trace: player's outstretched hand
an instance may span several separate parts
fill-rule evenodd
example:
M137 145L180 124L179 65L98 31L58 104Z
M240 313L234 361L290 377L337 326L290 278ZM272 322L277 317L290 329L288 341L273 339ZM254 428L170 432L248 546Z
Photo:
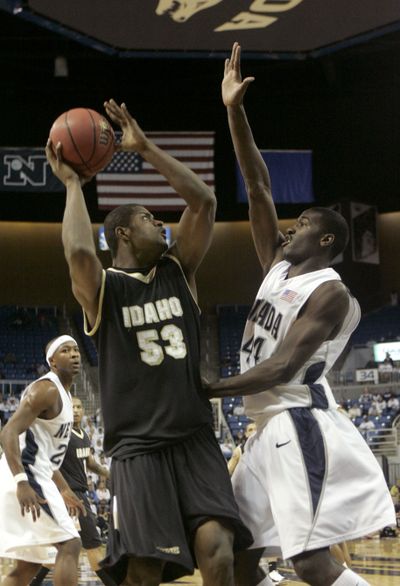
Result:
M17 489L16 494L21 508L21 512L22 516L25 516L25 513L32 513L32 518L35 523L40 516L40 505L47 502L45 499L41 498L37 494L32 488L27 481L17 483Z
M62 147L61 143L54 145L50 139L48 139L45 150L47 159L55 176L65 185L71 180L77 178L82 186L92 179L92 177L81 177L63 160L62 153Z
M135 120L129 112L125 103L123 103L119 106L112 98L108 101L104 102L104 106L107 114L113 122L120 126L122 133L122 138L121 143L117 145L117 150L141 152L146 148L148 141L144 133Z
M222 98L223 102L226 107L233 106L238 106L242 104L244 95L250 83L254 81L254 77L248 77L242 80L240 65L241 47L236 41L233 46L230 59L225 59L224 77L222 83Z
M61 494L66 505L68 512L71 517L77 517L80 515L86 516L87 513L84 505L83 501L76 496L72 490L68 489L61 490Z

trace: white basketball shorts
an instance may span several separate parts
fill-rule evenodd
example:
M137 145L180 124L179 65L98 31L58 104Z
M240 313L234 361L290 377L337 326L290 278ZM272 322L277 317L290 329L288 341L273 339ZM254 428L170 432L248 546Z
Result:
M284 559L290 558L302 552L326 547L335 543L364 536L385 526L395 524L394 506L381 469L375 457L351 421L339 411L301 408L294 408L276 415L247 442L244 453L232 477L234 492L242 520L252 533L254 538L253 549L279 545Z
M69 515L60 493L52 480L43 478L36 474L34 478L47 502L46 508L41 507L40 517L34 522L30 513L22 516L19 502L16 496L16 484L7 463L4 454L0 460L0 557L19 559L36 563L55 563L56 549L51 544L59 543L79 536L73 521Z

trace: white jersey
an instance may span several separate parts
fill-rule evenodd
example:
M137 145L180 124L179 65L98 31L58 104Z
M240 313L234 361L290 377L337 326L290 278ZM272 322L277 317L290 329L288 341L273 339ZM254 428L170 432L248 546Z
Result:
M36 418L27 431L20 435L19 438L22 462L29 478L37 473L42 477L52 478L54 470L57 470L62 464L68 445L73 423L73 410L71 396L69 392L65 390L57 375L54 372L50 371L35 381L35 383L41 380L51 380L58 389L62 403L62 408L59 414L52 419L48 419ZM21 397L21 403L25 400L32 385L28 385Z
M290 263L282 260L270 270L263 281L248 317L243 336L240 355L241 372L245 372L250 368L273 355L277 350L311 294L325 281L340 280L338 273L331 268L326 268L287 279ZM307 362L302 367L288 384L275 387L254 395L243 397L246 414L262 425L272 416L288 408L303 407L336 408L336 402L325 376L343 350L351 334L359 323L360 317L360 308L356 299L349 294L349 307L341 329L334 339L324 342Z
M327 547L332 544L360 537L395 523L394 507L383 474L375 457L358 431L349 419L339 411L325 376L342 351L360 318L360 310L357 301L349 295L349 307L341 329L333 340L324 342L288 383L244 398L246 414L257 421L257 432L246 443L245 449L232 477L235 497L242 520L252 533L254 540L252 548L279 547L284 558L290 558L303 552ZM287 279L290 263L283 261L276 264L264 279L246 325L241 352L242 372L277 352L291 326L309 297L323 282L341 279L333 269L328 268Z
M51 420L36 418L27 431L19 436L21 459L30 485L45 502L41 503L41 514L35 523L29 513L22 516L19 502L16 495L17 486L4 454L0 459L0 557L14 558L36 563L54 563L56 550L53 544L79 537L78 533L64 503L63 499L52 478L54 471L60 467L67 449L73 422L73 412L71 396L64 388L56 374L51 371L37 380L51 380L58 389L62 404L61 412ZM21 402L25 401L31 385L24 390Z

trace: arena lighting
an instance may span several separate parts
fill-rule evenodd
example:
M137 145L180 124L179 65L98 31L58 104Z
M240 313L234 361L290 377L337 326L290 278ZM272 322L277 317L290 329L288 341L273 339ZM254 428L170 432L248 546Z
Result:
M68 63L67 59L63 56L57 56L54 60L54 77L60 77L64 78L68 77L69 73L68 68Z

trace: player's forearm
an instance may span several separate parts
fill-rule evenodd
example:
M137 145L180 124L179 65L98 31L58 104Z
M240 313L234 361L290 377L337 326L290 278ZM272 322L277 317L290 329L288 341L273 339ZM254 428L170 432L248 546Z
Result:
M109 470L96 462L93 462L89 463L88 461L88 466L87 464L88 469L96 474L97 474L106 478L109 478Z
M55 470L52 478L57 487L60 492L60 493L66 490L70 491L71 490L67 482L64 478L62 474L59 470Z
M242 374L220 380L220 381L210 384L208 388L208 394L210 397L243 396L258 394L278 385L288 383L294 375L289 364L281 363L272 358L265 361L255 366Z
M141 156L158 170L167 180L171 186L186 202L194 212L205 205L212 207L216 207L216 200L214 192L200 179L198 175L185 165L176 159L172 157L149 140L144 150L140 152Z
M91 254L96 255L96 251L93 236L91 223L81 186L78 177L73 177L66 185L67 190L66 203L62 226L62 240L67 261L72 257L74 253L84 251Z
M7 425L0 434L0 442L2 447L9 467L13 475L19 474L25 471L22 463L20 450L19 443L19 434L13 430L11 426Z
M231 106L227 108L228 114L228 121L231 135L236 155L246 186L249 197L255 197L261 192L264 196L266 191L270 192L271 188L269 172L256 144L245 112L244 105L239 106Z

